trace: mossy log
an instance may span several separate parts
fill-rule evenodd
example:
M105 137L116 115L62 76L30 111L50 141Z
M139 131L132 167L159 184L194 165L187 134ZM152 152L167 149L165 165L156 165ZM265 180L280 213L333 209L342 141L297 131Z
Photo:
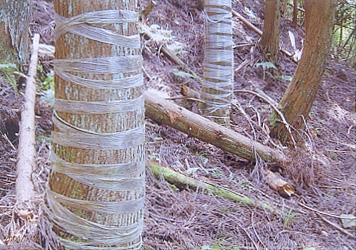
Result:
M146 162L155 178L160 178L162 175L166 181L180 188L186 188L188 187L194 190L201 189L206 193L210 193L216 196L216 197L220 197L235 201L236 202L240 202L245 204L249 206L258 207L268 210L270 212L274 212L278 210L273 208L270 205L257 201L249 197L242 194L239 194L221 187L206 183L184 175L174 171L166 167L161 166L156 163L152 162Z

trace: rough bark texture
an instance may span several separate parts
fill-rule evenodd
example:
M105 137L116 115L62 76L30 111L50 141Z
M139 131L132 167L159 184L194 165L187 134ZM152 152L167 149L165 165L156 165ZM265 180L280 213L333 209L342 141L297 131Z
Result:
M284 115L288 123L296 129L300 129L305 126L303 118L307 119L321 82L325 67L325 65L329 52L333 27L334 14L336 7L336 0L327 0L323 1L315 0L305 0L305 18L306 38L303 53L295 74L292 80L279 104L280 109ZM274 113L271 115L272 135L280 139L282 143L287 143L290 138L289 134L282 123L276 122L280 118Z
M142 85L131 88L114 87L106 88L88 87L65 80L55 74L55 99L56 97L55 111L62 120L79 131L85 131L89 136L99 134L105 136L112 134L114 135L144 126L144 102L138 110L122 111L119 103L137 99L142 97ZM97 229L110 228L114 230L112 234L106 231L105 236L98 234L87 234L91 243L84 248L80 247L70 247L66 245L66 241L73 245L81 243L87 244L87 238L78 238L70 227L62 228L54 222L53 230L66 248L83 249L139 249L141 244L141 236L136 237L129 243L121 243L113 245L102 240L115 236L114 232L119 232L120 236L125 237L124 227L132 227L143 222L143 211L141 210L136 213L127 213L120 211L105 212L105 204L102 210L79 207L79 203L65 206L73 215L84 219L93 225L99 225ZM111 42L102 42L72 33L64 33L59 35L56 40L56 59L86 59L96 58L99 66L101 58L114 58L114 60L124 60L128 55L141 57L141 52L139 48L129 48L118 45L116 34L126 38L138 35L137 23L131 21L127 23L112 23L107 19L103 23L85 24L89 27L98 27L115 33ZM113 169L112 165L143 162L143 172L140 179L144 179L144 143L130 147L100 148L101 141L96 146L91 148L83 146L78 147L63 145L54 142L52 146L52 154L57 155L62 161L83 166L82 174L86 174L85 165L91 166L96 165L99 173L105 174L105 170L100 170L100 167ZM98 204L103 202L109 206L118 206L123 203L136 199L143 200L145 189L144 182L129 190L125 189L98 188L93 185L81 183L62 172L52 171L49 181L49 190L53 192L77 201L92 201ZM73 17L84 13L108 10L120 10L136 11L137 5L137 0L85 0L81 1L71 0L54 0L54 7L57 14L66 18ZM85 113L79 110L57 111L57 100L70 101L95 106L95 104L108 105L114 102L118 103L112 111ZM141 74L141 66L136 72L120 73L120 66L112 64L107 67L117 73L80 73L76 72L72 74L92 81L111 81ZM59 126L54 126L54 133L59 131ZM117 144L127 145L119 140ZM52 210L52 218L57 215ZM110 179L110 175L101 178ZM128 167L126 172L133 171ZM138 226L137 231L143 231ZM114 181L112 186L118 185ZM145 135L141 135L142 141ZM127 61L128 65L132 61ZM77 69L73 65L73 70Z
M282 164L284 163L285 159L281 152L272 149L257 142L252 141L248 138L232 130L222 126L208 119L187 110L169 101L163 99L149 91L145 91L145 96L146 116L159 123L165 124L185 133L189 136L192 136L216 146L224 150L235 154L246 159L255 160L255 155L254 150L266 161L273 161Z
M28 59L29 37L29 26L31 18L31 0L19 0L15 1L11 0L0 0L0 32L3 34L0 37L0 61L7 61L18 65L22 63Z
M263 32L260 44L265 54L266 59L277 64L278 64L279 39L280 12L280 0L266 0L265 10L264 23Z

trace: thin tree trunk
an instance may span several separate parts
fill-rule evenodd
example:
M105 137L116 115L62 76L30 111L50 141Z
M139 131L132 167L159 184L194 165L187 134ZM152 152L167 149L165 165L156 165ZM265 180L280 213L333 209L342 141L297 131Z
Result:
M301 59L292 80L279 104L280 109L284 115L288 123L296 129L300 129L304 127L304 123L308 116L320 85L321 79L323 75L326 62L328 57L331 41L333 26L334 14L336 6L336 0L327 0L323 1L315 0L305 0L305 18L306 34L305 45ZM290 139L289 134L282 123L277 122L278 116L274 112L271 116L272 134L281 140L285 145Z
M201 96L205 103L203 106L203 113L205 117L212 119L219 123L228 125L230 120L231 100L233 93L233 48L232 33L232 17L231 0L205 0L204 4L205 16L205 40L204 73L204 77Z
M46 196L47 210L53 223L53 230L62 244L69 249L141 249L141 235L143 224L143 210L145 189L144 136L144 102L142 92L143 79L140 40L137 27L138 15L136 11L136 0L111 1L107 0L54 0L56 26L55 95L54 130L52 136L52 170Z
M267 0L265 8L265 15L263 32L260 44L264 52L267 59L272 62L278 64L279 41L279 36L280 14L280 0Z
M349 36L346 40L343 46L344 50L346 46L349 42L352 37L356 35L356 24ZM352 50L352 46L350 46L351 48ZM348 56L349 58L349 55Z
M297 28L298 24L298 0L293 0L293 24L294 28Z

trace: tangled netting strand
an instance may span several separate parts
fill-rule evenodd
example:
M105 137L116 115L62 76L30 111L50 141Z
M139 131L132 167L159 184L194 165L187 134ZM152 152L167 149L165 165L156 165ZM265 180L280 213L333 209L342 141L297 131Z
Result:
M231 106L231 101L233 90L233 52L232 29L232 23L231 0L205 0L205 46L204 69L204 76L202 97L206 104L205 116L209 118L222 119L230 119L229 112L218 112L222 110L229 110Z
M115 164L80 164L67 161L61 158L52 151L51 159L53 172L64 174L69 177L88 186L108 191L120 192L121 200L112 202L80 200L67 197L54 191L47 187L47 212L54 223L67 232L80 240L72 241L58 236L61 243L66 247L72 249L140 249L142 244L141 235L143 228L143 213L145 186L144 137L144 122L137 122L137 127L124 131L108 133L87 130L76 124L71 124L58 115L64 113L84 115L101 114L124 114L128 112L133 112L143 119L144 115L144 100L142 95L135 99L131 97L116 101L86 101L55 99L54 124L56 129L52 134L53 145L89 150L123 150L128 149L134 156L133 161ZM131 92L130 89L140 87L143 83L141 55L134 55L133 51L140 48L140 38L138 34L129 36L120 35L112 31L98 27L100 25L116 25L120 24L127 29L129 23L136 23L138 19L138 13L125 10L105 10L89 12L69 18L55 14L56 26L56 39L68 33L78 35L93 40L119 47L124 51L125 56L75 59L55 59L55 74L63 80L89 88ZM115 215L121 218L119 226L109 226L87 220L71 212L67 207L93 212ZM111 80L92 79L82 77L97 74L112 75Z

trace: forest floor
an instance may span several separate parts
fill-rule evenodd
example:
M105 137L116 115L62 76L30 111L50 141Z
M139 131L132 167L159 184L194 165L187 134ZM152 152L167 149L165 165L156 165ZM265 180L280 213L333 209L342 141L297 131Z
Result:
M231 190L278 208L278 213L236 202L199 191L176 188L163 179L157 180L147 167L145 223L143 237L144 249L216 249L356 249L356 229L344 228L340 215L356 215L356 71L334 59L332 54L329 58L318 94L307 122L307 127L304 134L305 146L296 148L287 154L291 163L280 175L295 187L297 194L290 199L285 199L267 186L264 176L264 169L273 167L261 161L256 164L229 153L170 128L146 119L146 158L190 177ZM39 198L37 216L32 228L16 215L15 187L19 113L23 100L22 90L17 91L7 82L0 77L0 127L1 131L0 152L0 249L60 249L50 231L50 225L42 209L42 200L50 166L49 154L52 107L39 99L36 105L37 160L38 168L34 174L35 186ZM163 43L200 76L203 69L204 13L198 9L194 0L157 0L157 5L143 22L156 35L150 41L142 37L142 46L144 61L145 87L157 89L170 97L180 97L181 85L187 85L196 90L200 88L197 82L185 74L181 68L167 58L160 49ZM266 93L277 104L287 87L297 65L281 52L280 75L272 75L268 69L258 46L259 36L234 17L235 69L246 60L250 60L247 66L235 74L235 90L247 90ZM235 97L239 104L232 114L232 129L272 148L289 151L268 135L268 118L273 110L271 106L256 96L248 93L236 93ZM50 1L34 0L31 31L41 33L41 43L54 45L53 28L53 7ZM239 1L233 1L233 8L262 31L264 6L262 1L247 0L247 9ZM303 28L292 28L290 15L286 14L281 18L281 46L287 50L292 51L288 35L289 30L295 34L298 49L304 36ZM42 69L36 82L43 82L43 75L53 69L53 59L42 57L40 61ZM176 99L178 103L196 111L196 103ZM32 241L32 247L21 247L21 241ZM138 6L142 11L149 1L141 0Z

